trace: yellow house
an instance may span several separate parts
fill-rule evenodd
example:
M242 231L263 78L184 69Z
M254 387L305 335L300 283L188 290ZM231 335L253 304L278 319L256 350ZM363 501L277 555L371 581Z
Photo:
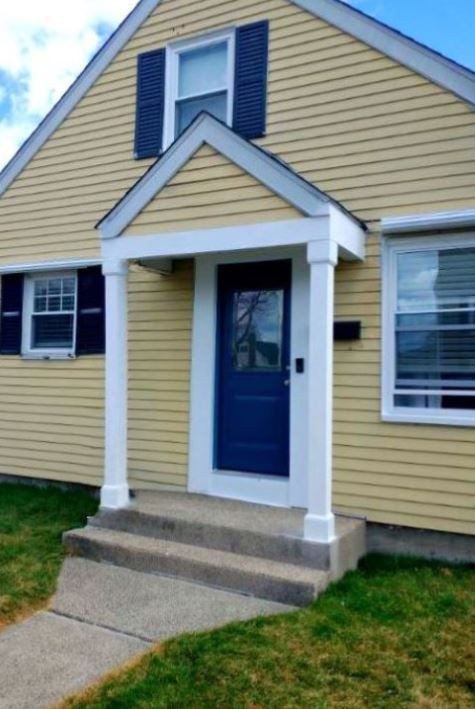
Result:
M103 509L127 508L131 491L173 490L305 510L303 536L310 542L329 543L335 538L335 512L377 524L467 535L475 534L475 74L336 0L142 0L0 175L0 272L2 281L0 355L0 475L99 486Z

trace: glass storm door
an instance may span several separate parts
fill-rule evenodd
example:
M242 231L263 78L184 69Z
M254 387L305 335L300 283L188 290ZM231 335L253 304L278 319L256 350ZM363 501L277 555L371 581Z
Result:
M291 261L274 261L224 266L220 267L218 281L217 378L216 465L218 469L281 476L289 476L289 398Z

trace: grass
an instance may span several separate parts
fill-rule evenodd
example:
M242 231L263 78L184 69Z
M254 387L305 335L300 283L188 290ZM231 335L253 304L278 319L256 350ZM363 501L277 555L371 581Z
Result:
M60 535L65 530L84 525L87 515L94 514L98 504L85 492L63 492L54 488L42 489L21 485L0 484L0 627L17 620L42 607L53 593L64 554Z
M103 684L65 703L62 709L135 709L170 708L265 709L342 707L348 709L359 707L384 708L416 707L423 709L467 708L475 705L475 570L409 559L370 556L361 564L360 569L333 586L312 607L295 613L243 623L237 623L213 632L184 636L166 643L142 658L137 664L109 677Z

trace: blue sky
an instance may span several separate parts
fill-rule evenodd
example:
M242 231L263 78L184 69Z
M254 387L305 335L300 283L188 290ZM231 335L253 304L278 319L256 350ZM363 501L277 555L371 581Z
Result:
M475 70L475 0L347 0L349 4L378 19L474 70Z
M136 0L69 0L65 13L65 0L18 0L10 2L0 0L0 170L76 77L92 55L120 21L134 6ZM348 3L475 70L475 0L347 0Z

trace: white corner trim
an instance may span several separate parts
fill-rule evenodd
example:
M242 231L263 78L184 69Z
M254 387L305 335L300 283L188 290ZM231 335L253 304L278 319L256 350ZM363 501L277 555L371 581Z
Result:
M11 183L40 149L53 133L62 123L76 105L83 97L159 3L161 0L141 0L105 44L97 53L72 85L39 125L0 174L0 196L6 190Z
M394 234L458 228L471 227L475 226L475 208L472 209L412 215L397 217L390 217L382 219L382 230L384 234Z
M278 160L236 134L226 126L208 114L201 114L194 122L142 178L135 185L99 224L102 238L108 239L118 237L134 219L174 176L192 157L205 142L307 216L317 216L326 212L330 199L315 187L299 176Z
M0 265L0 275L4 274L19 273L24 273L61 270L75 270L92 266L101 265L102 261L99 257L95 259L84 259L58 260L38 262L16 263Z
M455 94L473 106L475 105L475 73L386 25L340 1L332 0L290 0L296 5L360 40L377 50Z

